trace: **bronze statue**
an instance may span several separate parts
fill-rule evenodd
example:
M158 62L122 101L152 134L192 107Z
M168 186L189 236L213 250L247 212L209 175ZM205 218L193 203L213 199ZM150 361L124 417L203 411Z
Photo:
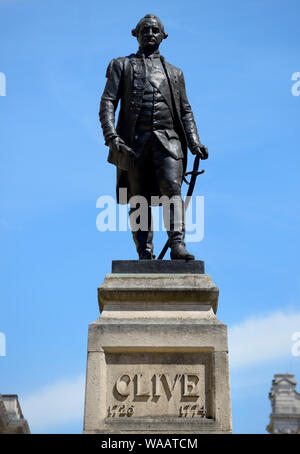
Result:
M167 38L163 24L157 16L148 14L139 21L132 33L137 39L139 44L139 51L126 57L120 57L111 61L106 72L107 81L100 103L100 120L106 144L109 148L108 162L117 165L117 203L130 203L131 196L142 195L148 202L148 224L146 229L131 231L140 260L154 259L151 208L151 196L166 196L172 200L167 231L168 235L171 259L193 260L194 256L187 251L184 242L185 228L183 203L181 193L181 187L186 168L187 156L187 147L201 159L207 159L208 155L207 148L201 144L191 108L187 98L184 79L182 71L169 63L160 55L159 46L163 39ZM127 200L119 200L119 188L127 188ZM115 114L119 101L121 101L118 122L115 129ZM130 217L138 207L130 204ZM164 208L164 221L166 216Z

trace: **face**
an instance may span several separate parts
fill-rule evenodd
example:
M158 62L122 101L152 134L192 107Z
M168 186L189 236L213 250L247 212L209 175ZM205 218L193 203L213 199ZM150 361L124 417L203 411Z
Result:
M163 35L161 32L158 22L154 19L149 18L144 20L140 28L139 33L137 38L140 46L143 49L157 49L163 39Z

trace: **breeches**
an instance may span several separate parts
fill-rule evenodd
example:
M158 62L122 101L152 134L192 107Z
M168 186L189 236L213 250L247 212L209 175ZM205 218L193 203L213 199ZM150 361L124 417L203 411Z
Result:
M144 145L140 156L136 161L136 166L128 172L128 179L130 186L130 193L135 196L145 196L147 187L149 187L149 180L155 178L161 196L165 196L173 201L170 205L162 203L165 227L168 232L169 240L170 244L181 243L183 242L185 232L184 219L184 205L181 196L181 188L183 176L183 166L182 159L177 160L170 156L153 133ZM147 203L145 214L138 215L136 220L138 228L133 220L137 211L140 207L133 202L130 207L130 223L135 244L140 257L143 251L148 251L154 259L153 250L153 237L151 208ZM144 223L140 218L144 216L146 220Z
M144 195L151 179L155 178L160 194L170 197L177 196L181 196L181 188L183 176L183 166L182 159L177 160L170 156L168 152L164 148L154 134L151 135L144 145L141 155L136 160L136 164L134 168L129 170L128 175L128 179L130 187L130 193L136 195Z

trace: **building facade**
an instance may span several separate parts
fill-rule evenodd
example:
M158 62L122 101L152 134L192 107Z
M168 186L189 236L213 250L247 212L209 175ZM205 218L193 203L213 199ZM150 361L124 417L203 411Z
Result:
M272 412L270 415L270 420L269 424L266 428L269 433L274 434L300 434L300 395L296 390L297 383L292 374L275 374L272 382L272 386L269 395L272 407Z
M19 402L17 395L0 395L0 434L29 434L30 432L29 426L26 419L24 419Z

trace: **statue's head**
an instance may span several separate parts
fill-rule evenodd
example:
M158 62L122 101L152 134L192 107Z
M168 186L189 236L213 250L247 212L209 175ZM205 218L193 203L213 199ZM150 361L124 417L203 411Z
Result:
M148 49L150 50L158 48L160 44L163 39L167 38L168 35L165 33L163 24L158 17L152 14L148 14L143 17L132 31L132 35L136 37L139 43L140 49Z

